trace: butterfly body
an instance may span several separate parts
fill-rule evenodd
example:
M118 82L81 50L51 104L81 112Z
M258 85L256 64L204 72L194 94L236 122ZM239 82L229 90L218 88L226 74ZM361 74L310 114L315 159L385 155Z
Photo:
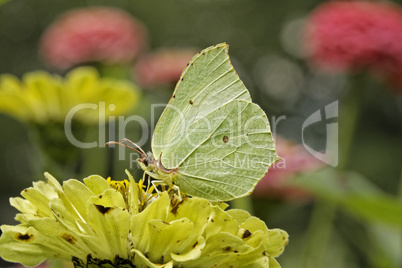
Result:
M174 184L174 177L177 172L177 169L175 169L169 170L164 167L163 166L160 161L156 161L153 156L151 152L146 155L142 155L142 157L137 159L137 161L144 172L152 178L163 182L171 188Z

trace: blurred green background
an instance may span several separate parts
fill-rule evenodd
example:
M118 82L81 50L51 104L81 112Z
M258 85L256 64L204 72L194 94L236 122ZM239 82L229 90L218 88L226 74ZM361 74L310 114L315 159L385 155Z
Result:
M342 108L355 84L351 83L351 78L344 75L332 75L310 69L303 56L300 36L304 18L317 6L326 1L312 0L262 1L218 0L137 1L131 0L98 1L69 0L11 0L0 6L0 74L11 73L20 77L25 73L36 70L47 70L38 54L39 39L46 27L59 15L73 8L91 6L111 6L123 9L131 14L146 26L149 37L149 51L165 48L175 48L188 47L200 49L222 42L230 44L230 54L235 68L249 90L254 101L264 109L271 121L283 115L287 118L277 123L276 134L301 144L302 125L309 115L335 101L340 100L340 114L346 119L338 121L341 140L344 124L349 116L347 111ZM280 228L289 232L290 243L279 260L283 268L402 267L402 198L400 181L402 177L402 98L387 89L387 85L371 77L357 78L365 81L360 114L355 126L355 131L346 165L347 172L339 174L334 168L325 167L321 170L300 175L296 174L291 183L312 192L314 198L289 200L268 195L253 197L252 202L254 214L264 220L270 228ZM43 154L25 125L7 115L0 114L0 224L14 224L15 211L8 203L8 197L18 196L21 190L30 186L32 181L42 179L46 166ZM139 172L129 166L129 161L119 161L115 155L112 169L106 164L110 151L104 148L83 149L83 162L78 179L96 173L107 177L112 170L114 179L123 179L125 167L139 176ZM173 87L164 90L142 91L142 101L136 112L150 121L150 106L154 103L165 103L169 100ZM311 126L305 134L308 145L318 151L325 150L326 132L326 122L321 122ZM140 132L136 126L129 126L126 137L136 141ZM57 179L65 180L73 175L67 174ZM150 150L149 141L144 150ZM91 135L96 138L98 133L94 131ZM0 263L1 268L7 264Z

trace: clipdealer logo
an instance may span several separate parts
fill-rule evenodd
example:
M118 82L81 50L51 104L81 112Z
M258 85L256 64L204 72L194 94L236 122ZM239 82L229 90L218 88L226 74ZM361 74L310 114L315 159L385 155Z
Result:
M109 132L109 139L115 139L120 140L126 137L126 128L128 124L135 124L142 129L142 133L140 139L136 142L139 146L143 146L150 137L154 130L156 123L156 114L155 110L159 108L165 108L167 104L154 104L151 108L151 125L143 118L137 115L132 115L128 117L120 116L117 118L113 116L106 116L106 110L112 111L116 108L113 104L106 106L103 101L97 104L91 103L85 103L77 105L70 110L66 117L64 126L66 136L72 145L82 148L86 148L103 147L106 142L106 133ZM338 165L338 123L333 121L338 117L338 101L335 101L316 111L305 120L302 126L301 132L303 145L309 153L321 161L334 167ZM73 119L77 112L88 109L97 110L99 118L99 133L97 141L86 142L77 140L74 136L71 127ZM326 147L325 152L317 151L310 147L305 140L305 134L312 125L326 121ZM287 120L286 116L274 117L271 118L271 128L273 136L276 136L277 125L283 120ZM126 154L124 148L118 148L119 160L125 160ZM176 111L178 116L183 120L184 116L178 111ZM119 137L115 137L115 132L118 128ZM105 122L108 122L108 129L106 129Z
M318 159L335 168L338 164L338 155L339 151L338 142L338 122L333 122L336 117L337 119L339 114L338 110L339 102L335 101L327 105L322 109L317 110L307 118L304 122L302 126L302 141L303 145L308 152ZM306 144L305 139L304 131L314 124L325 121L326 123L326 149L324 153L315 150Z

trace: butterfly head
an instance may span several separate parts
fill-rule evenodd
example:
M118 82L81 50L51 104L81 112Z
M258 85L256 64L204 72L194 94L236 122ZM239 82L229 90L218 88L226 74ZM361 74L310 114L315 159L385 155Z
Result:
M141 154L141 157L136 159L142 169L145 171L153 172L157 166L155 160L152 155L153 154L150 153L146 154Z

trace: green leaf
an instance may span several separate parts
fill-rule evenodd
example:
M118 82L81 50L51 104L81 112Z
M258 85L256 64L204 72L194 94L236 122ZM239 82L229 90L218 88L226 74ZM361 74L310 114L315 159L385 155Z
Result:
M381 222L393 225L402 226L402 201L397 198L386 193L377 187L359 174L352 172L339 174L334 168L326 168L319 171L295 177L290 183L304 189L325 200L338 204L341 208L362 219L377 222Z
M402 254L401 256L402 248L402 234L401 229L393 226L388 226L384 224L380 223L371 223L368 227L372 240L374 245L378 247L378 253L372 257L374 262L376 262L379 266L381 262L387 261L392 264L392 267L402 267ZM391 267L391 264L388 265ZM386 260L383 259L386 258Z

